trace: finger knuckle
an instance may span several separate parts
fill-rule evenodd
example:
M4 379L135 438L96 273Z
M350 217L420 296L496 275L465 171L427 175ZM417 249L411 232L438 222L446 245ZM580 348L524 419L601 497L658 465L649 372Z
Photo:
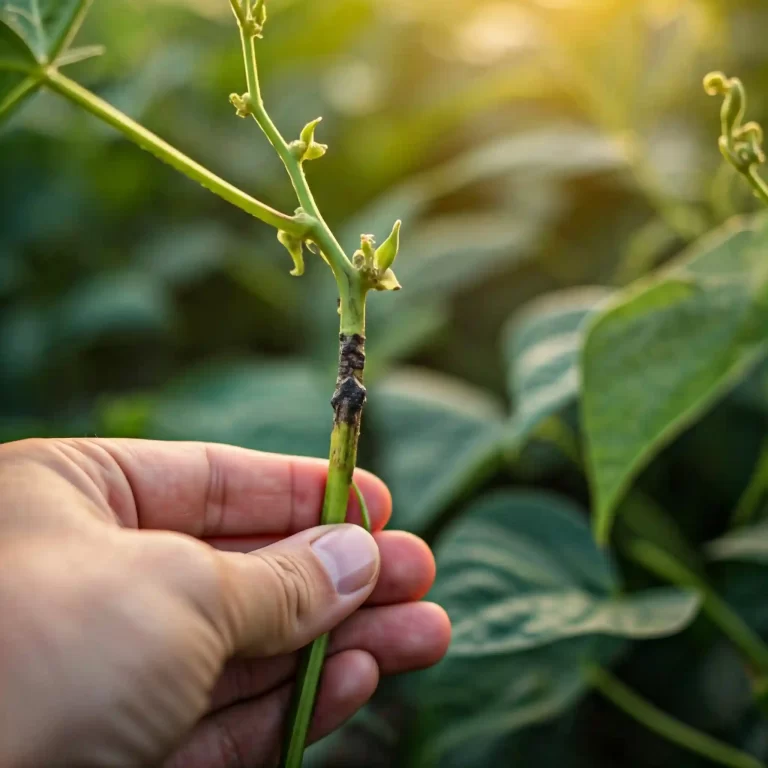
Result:
M311 613L313 600L312 575L306 564L298 557L282 554L275 554L266 560L277 577L281 588L276 591L278 617L283 628L287 632L300 627L305 624Z

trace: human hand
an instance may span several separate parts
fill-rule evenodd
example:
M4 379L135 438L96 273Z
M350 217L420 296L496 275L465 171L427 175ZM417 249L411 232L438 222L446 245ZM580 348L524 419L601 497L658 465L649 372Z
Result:
M223 445L122 440L28 440L0 446L0 764L4 768L162 766L166 768L242 768L275 762L299 648L335 626L310 736L314 740L336 728L372 696L380 674L391 674L431 665L443 656L451 634L446 614L436 605L415 602L427 592L434 577L434 561L425 543L406 533L381 531L390 514L391 499L383 483L365 471L355 475L370 512L374 536L353 525L318 527L326 471L326 462L254 452ZM355 500L350 501L350 520L360 519Z

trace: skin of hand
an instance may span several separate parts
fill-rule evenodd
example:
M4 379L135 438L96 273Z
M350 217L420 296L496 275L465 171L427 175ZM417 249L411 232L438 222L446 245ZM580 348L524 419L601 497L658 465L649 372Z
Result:
M327 466L324 461L266 454L224 445L100 439L26 440L0 446L0 764L5 768L97 768L160 766L164 768L246 768L275 764L299 649L324 632L334 629L310 736L314 740L337 728L372 696L380 676L431 666L445 654L451 633L447 615L436 605L417 601L431 588L435 563L425 543L407 533L382 531L391 511L391 497L380 479L360 470L354 476L370 510L373 536L356 525L318 526ZM349 521L360 520L356 500L350 499Z

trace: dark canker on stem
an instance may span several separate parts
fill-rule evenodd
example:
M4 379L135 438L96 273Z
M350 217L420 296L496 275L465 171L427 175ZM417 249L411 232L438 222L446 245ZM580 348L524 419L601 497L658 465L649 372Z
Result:
M361 415L366 399L366 390L363 384L363 374L365 363L365 339L362 335L356 334L349 335L340 334L340 349L338 373L335 392L331 400L331 404L334 410L334 423L355 426L359 423Z

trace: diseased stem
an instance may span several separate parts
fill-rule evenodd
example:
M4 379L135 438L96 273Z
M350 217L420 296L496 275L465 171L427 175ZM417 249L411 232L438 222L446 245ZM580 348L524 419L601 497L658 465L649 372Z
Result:
M334 413L330 444L329 466L321 520L323 524L342 524L346 518L355 466L362 413L366 397L363 376L365 361L365 296L370 287L393 290L400 286L389 268L397 252L399 221L381 248L374 251L371 236L361 236L361 251L356 252L354 265L348 258L320 213L304 172L303 161L313 158L309 154L316 120L306 125L299 140L288 144L267 113L260 90L255 44L266 19L266 12L262 1L229 0L240 30L247 90L241 97L234 93L231 98L240 116L252 116L283 162L296 194L300 207L296 214L308 216L311 226L302 239L317 245L331 267L339 290L340 348L336 388L331 401ZM324 634L303 651L287 725L281 759L282 768L300 768L302 760L329 637Z
M364 308L365 292L356 281L356 290L349 301L341 303L341 325L338 375L334 395L331 401L334 411L334 420L331 438L328 474L321 520L323 524L342 524L346 517L357 453L357 447L366 392L363 382L365 359L364 345L365 321ZM303 652L288 722L293 726L286 732L281 761L282 768L300 768L317 691L329 638L327 634L317 639Z
M391 267L398 250L400 221L396 222L391 234L378 250L371 235L361 235L361 248L350 261L321 214L311 192L303 167L304 161L321 155L325 148L311 140L317 120L308 124L297 142L287 143L265 109L259 86L255 47L266 16L263 0L230 0L240 30L248 92L245 96L231 96L239 115L253 117L282 160L301 206L292 217L263 204L214 174L97 96L63 75L52 65L35 74L0 105L0 109L7 107L40 82L110 125L139 146L232 204L277 229L280 240L289 250L298 245L299 254L295 261L300 264L302 245L317 246L333 271L339 291L340 343L338 376L331 404L334 411L328 473L321 522L325 524L344 523L352 487L357 494L365 527L370 531L370 522L364 500L353 482L362 413L366 398L363 376L365 361L365 301L368 290L396 290L400 287ZM315 640L304 652L298 674L281 763L286 768L300 768L329 639L327 634Z
M764 764L756 758L716 739L682 722L662 711L630 689L604 669L597 665L589 665L586 669L586 677L592 686L627 714L655 733L689 751L700 755L715 763L735 768L765 768Z
M52 89L110 125L147 151L220 197L253 216L272 226L298 236L305 235L311 223L304 219L286 215L253 198L208 170L94 94L54 69L47 69L44 82Z

